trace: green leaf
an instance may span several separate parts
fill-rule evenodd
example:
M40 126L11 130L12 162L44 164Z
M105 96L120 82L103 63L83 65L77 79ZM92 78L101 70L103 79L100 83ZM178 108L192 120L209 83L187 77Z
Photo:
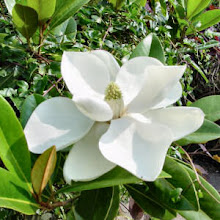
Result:
M9 13L12 15L12 10L14 6L16 3L16 1L14 0L4 0L4 2L7 8Z
M146 185L126 185L126 187L133 198L147 213L155 217L162 219L166 219L165 217L169 212L169 215L175 215L175 212L182 210L198 210L199 206L197 194L193 181L191 177L185 169L177 162L173 159L167 156L163 169L167 172L172 175L172 178L166 179L158 179L151 183L146 181Z
M4 169L0 168L0 175L1 179L0 184L0 207L12 209L25 214L30 215L34 215L39 207L32 196L27 185L15 175L8 171Z
M107 214L106 212L106 216L105 218L106 220L110 220L115 219L116 214L117 215L119 207L120 199L120 190L118 186L113 186L115 187L111 187L113 191L112 192L112 196L111 203L109 207Z
M52 33L55 35L61 37L59 36L64 36L66 35L67 37L71 37L71 39L75 38L77 31L77 25L75 20L73 19L75 18L70 18L52 30Z
M33 187L38 196L40 196L47 184L51 176L52 175L56 165L57 156L56 153L56 147L54 146L47 150L41 155L38 158L35 163L31 173L31 176Z
M201 177L199 177L201 182L204 187L204 188L200 186L200 184L196 180L196 176L193 170L191 169L187 166L183 164L180 164L180 166L184 167L184 169L188 172L195 184L196 189L201 191L203 195L203 197L199 199L200 206L202 211L208 216L211 218L209 219L220 219L220 211L219 213L220 207L220 197L219 193L215 190L213 186L206 181L206 180Z
M0 157L4 164L7 170L0 168L0 174L1 178L0 185L0 206L3 207L13 209L26 214L34 214L38 206L35 202L32 196L33 189L30 182L31 164L30 155L22 128L16 116L11 107L4 98L0 97L0 150Z
M135 184L126 186L130 194L139 205L141 207L148 213L153 216L161 219L167 219L165 216L165 212L175 215L175 211L183 216L188 220L207 219L220 219L220 196L216 190L205 180L200 176L200 180L203 186L203 187L197 182L196 176L193 170L187 165L181 161L168 157L167 156L164 168L165 171L173 175L172 178L166 179L158 179L154 182L150 183L146 181L146 185L141 185ZM203 196L198 198L197 195L200 192ZM200 209L199 210L198 201L200 205ZM187 209L192 209L191 212ZM167 218L172 220L173 218ZM169 190L173 188L173 190Z
M76 220L74 213L74 211L72 207L71 210L67 213L66 218L66 220Z
M209 5L211 0L187 0L187 17L190 21L191 19L191 18L195 16L205 9Z
M125 170L119 167L114 168L114 169L100 177L92 181L84 182L72 182L71 186L68 186L63 188L58 191L58 193L63 192L72 192L95 189L99 188L103 188L113 186L120 185L128 183L135 183L140 182L142 181Z
M114 8L118 10L119 9L122 7L125 1L126 0L108 0L114 7Z
M14 173L22 179L26 184L30 185L30 189L32 189L30 184L31 180L31 164L30 155L22 128L14 112L11 107L5 99L0 95L0 138L1 142L0 143L0 156L4 164L10 172Z
M45 98L42 96L38 94L33 94L29 96L28 96L21 107L21 112L20 121L22 125L23 129L24 128L28 120L35 109L41 102L45 101Z
M31 7L31 8L35 9L35 10L38 14L38 18L40 22L44 22L50 18L54 14L56 5L56 0L27 0L27 6Z
M194 211L179 211L178 213L186 219L189 220L214 220L212 219L208 216L201 210L200 210L196 212Z
M157 218L162 219L164 219L164 215L165 216L167 211L167 207L162 204L158 201L151 197L151 195L147 194L148 190L149 190L147 186L145 185L137 185L134 184L130 185L125 185L125 186L129 193L138 205L146 212L150 215ZM170 213L172 217L171 219L173 219L175 216L175 211L174 213Z
M202 69L194 62L188 54L184 56L184 58L188 63L189 61L189 65L190 63L194 69L199 72L202 77L205 81L207 83L209 83L209 81Z
M178 144L181 145L186 145L194 143L206 143L206 142L220 138L220 126L206 119L205 118L203 125L195 132L177 141Z
M220 95L213 95L211 96L205 97L198 100L190 105L190 106L194 107L198 107L203 110L203 111L205 114L205 118L209 120L214 122L215 121L220 120Z
M183 20L181 19L184 19L186 15L185 16L186 13L184 7L180 5L177 5L175 9L177 13L178 17L178 19L177 19L179 22L180 24Z
M147 194L152 198L162 204L168 209L179 210L198 210L198 205L195 201L196 200L195 191L192 196L190 194L189 199L185 197L185 191L183 190L187 190L192 184L193 186L193 182L191 181L190 185L184 185L184 188L181 187L181 184L174 184L178 186L174 186L169 180L163 179L157 179L157 180L151 183L147 183L148 188L149 186L149 191ZM189 175L187 176L186 175L183 177L187 177L189 179ZM193 199L192 201L191 203L191 199ZM196 206L194 206L195 204L196 203ZM175 181L174 178L173 181Z
M50 28L51 30L59 25L72 16L85 4L89 2L89 0L64 0L66 1L61 0L57 0L55 13L54 14L52 18L51 25L50 23Z
M6 33L0 33L0 42L1 44L4 43L5 37L9 35Z
M134 3L136 4L144 7L146 4L146 0L135 0L131 2Z
M64 34L66 35L70 35L71 34L76 33L77 29L77 25L76 21L72 18L71 17L68 21L67 26L66 26Z
M114 169L100 177L92 181L84 182L72 182L71 186L69 186L65 187L61 189L56 193L67 192L72 192L95 189L100 188L110 187L113 186L131 183L143 182L140 179L132 175L132 174L125 170L119 167L114 168ZM170 175L163 171L158 178L170 178Z
M199 205L197 193L192 179L186 170L181 166L180 166L178 162L172 158L168 156L167 155L163 169L163 170L168 173L173 177L166 180L175 187L178 188L182 188L183 190L182 195L186 198L188 199L194 209L197 210L199 209Z
M19 5L21 4L16 4L13 9L12 12L13 21L16 26L18 30L25 38L30 39L36 31L38 26L38 17L37 12L33 9L27 6Z
M186 31L186 35L188 35L192 34L196 31L201 31L206 29L214 25L219 23L220 21L220 9L214 9L216 10L211 10L207 11L199 16L192 20L192 24L194 27L195 28L190 28Z
M163 15L166 16L167 11L167 7L166 2L165 0L159 0L161 6L161 10Z
M81 219L88 220L99 220L103 219L108 220L113 220L116 215L118 211L119 205L119 187L115 186L115 187L100 189L88 191L83 191L76 205L75 210L75 216L76 220L83 220Z
M153 57L159 60L163 63L165 62L165 57L164 52L162 48L162 46L158 38L155 34L149 34L148 36L139 43L132 53L130 57L130 59L135 57L142 56L146 56Z

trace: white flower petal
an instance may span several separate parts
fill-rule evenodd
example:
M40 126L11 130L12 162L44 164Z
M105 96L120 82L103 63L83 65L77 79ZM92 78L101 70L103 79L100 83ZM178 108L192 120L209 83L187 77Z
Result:
M122 91L124 103L126 105L132 101L136 96L139 92L143 86L147 76L146 77L145 71L147 67L152 66L164 66L161 62L154 58L148 57L137 57L130 60L123 65L120 70L116 78L116 83Z
M118 63L112 54L106 51L102 50L95 50L90 52L95 55L104 62L108 69L110 73L110 79L111 81L115 81L116 76L120 68L119 64Z
M43 102L37 107L33 113L28 121L24 130L30 152L41 154L47 149L54 145L55 145L58 151L72 144L82 138L89 131L92 126L94 122L80 112L71 99L60 97L56 97Z
M177 140L197 130L203 123L204 118L204 114L201 109L197 108L189 107L170 107L168 108L151 110L143 114L154 123L159 123L164 125L170 128L172 131L174 137L173 141Z
M65 162L63 171L66 182L70 184L71 180L78 181L87 181L95 179L109 171L116 166L116 165L105 159L101 153L98 147L99 140L101 136L105 133L109 126L107 123L95 123L88 134L82 139L74 145L69 154Z
M112 119L113 115L113 113L110 107L106 101L105 103L105 101L95 97L74 97L73 99L77 106L80 111L84 114L91 119L95 121L108 121Z
M147 123L143 123L132 118L128 117L124 117L116 120L112 120L110 127L106 133L101 137L99 145L100 150L104 157L110 161L122 167L130 172L136 176L146 181L153 181L157 178L160 173L162 169L167 151L172 141L172 134L170 130L166 127L157 124Z
M135 98L129 103L128 107L128 111L131 112L137 112L142 113L146 111L147 109L152 108L156 105L160 103L165 98L166 98L169 93L174 87L182 76L186 68L186 66L150 66L146 68L146 72L144 77L143 78L142 88Z
M159 103L153 107L151 108L154 109L163 108L168 106L171 105L176 102L181 98L182 94L182 87L180 82L178 82L168 93L164 99Z
M105 89L110 81L110 74L106 66L101 59L100 59L95 55L90 52L64 52L62 57L61 68L63 78L68 88L74 96L91 96L95 95L96 97L104 95Z

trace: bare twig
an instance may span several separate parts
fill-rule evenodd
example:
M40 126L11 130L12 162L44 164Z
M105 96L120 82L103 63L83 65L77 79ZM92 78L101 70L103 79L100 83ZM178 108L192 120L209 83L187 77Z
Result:
M194 164L190 156L189 155L182 146L178 145L177 145L180 149L181 147L182 152L183 150L189 160L190 163L196 176L196 178L199 184L202 184L200 180L199 176L197 172Z
M128 211L130 210L121 202L120 201L120 205L121 205Z
M204 152L210 157L212 158L212 155L211 155L203 144L198 144L203 151Z
M110 23L108 29L107 29L103 38L102 41L100 48L101 49L102 49L104 42L106 38L109 33L110 30L112 26L112 23L110 19Z
M60 77L56 82L56 83L53 84L49 89L44 92L43 96L44 96L50 92L55 86L56 88L57 83L59 83L63 78L64 77Z
M49 203L44 202L40 202L41 207L44 209L48 210L52 210L56 208L61 206L65 206L72 202L79 197L76 197L62 202L56 202L51 204Z

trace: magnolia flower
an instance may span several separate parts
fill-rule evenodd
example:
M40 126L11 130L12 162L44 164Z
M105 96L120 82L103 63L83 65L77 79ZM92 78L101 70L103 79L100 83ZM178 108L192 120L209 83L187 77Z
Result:
M25 128L25 133L30 151L37 153L41 153L53 145L59 150L75 143L69 153L64 166L64 177L67 182L92 180L104 174L118 165L141 179L148 181L154 181L161 172L167 151L171 143L195 131L203 124L204 114L199 108L185 107L166 107L176 102L181 97L182 89L179 81L185 70L186 66L165 66L156 59L148 57L137 57L126 62L121 68L110 53L100 50L88 52L64 52L61 65L62 75L67 87L73 95L73 99L58 97L47 100L38 106L31 116Z

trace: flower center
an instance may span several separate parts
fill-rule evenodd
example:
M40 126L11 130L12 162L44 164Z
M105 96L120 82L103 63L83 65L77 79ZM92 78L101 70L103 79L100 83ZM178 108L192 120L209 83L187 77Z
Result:
M105 91L105 99L106 101L113 100L121 99L122 98L122 94L120 90L120 89L116 83L112 82L110 82Z
M124 104L121 91L119 87L116 83L112 82L110 82L105 91L105 100L109 105L111 108L113 112L113 119L120 118L122 116L124 109Z

